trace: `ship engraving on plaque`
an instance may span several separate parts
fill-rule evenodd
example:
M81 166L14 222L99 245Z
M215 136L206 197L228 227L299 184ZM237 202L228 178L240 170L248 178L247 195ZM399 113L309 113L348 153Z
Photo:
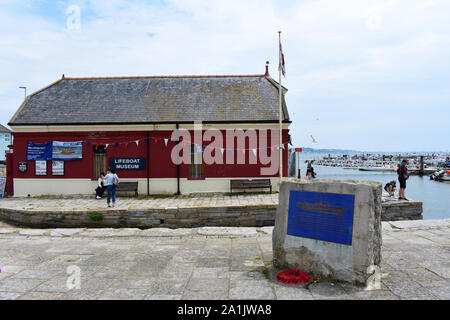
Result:
M288 220L287 234L295 236L308 238L350 245L352 244L352 237L354 206L354 195L300 191L291 190L290 194Z

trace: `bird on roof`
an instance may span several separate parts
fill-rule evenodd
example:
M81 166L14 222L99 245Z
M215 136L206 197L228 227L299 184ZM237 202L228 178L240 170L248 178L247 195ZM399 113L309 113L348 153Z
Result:
M312 138L312 142L314 143L318 143L317 142L313 136L311 135L309 136Z

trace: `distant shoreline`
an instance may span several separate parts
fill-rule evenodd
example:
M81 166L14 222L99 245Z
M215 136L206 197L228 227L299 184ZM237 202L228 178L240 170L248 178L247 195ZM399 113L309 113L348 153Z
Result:
M322 149L306 148L302 148L302 152L321 153L340 153L347 154L345 153L374 154L412 154L410 155L419 154L445 154L449 152L443 151L413 151L415 152L407 151L403 152L383 151L361 151L357 150L339 149Z

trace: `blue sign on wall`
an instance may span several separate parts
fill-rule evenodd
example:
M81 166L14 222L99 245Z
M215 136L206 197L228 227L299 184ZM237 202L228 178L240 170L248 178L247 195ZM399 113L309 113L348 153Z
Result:
M31 160L51 160L52 158L52 142L41 144L31 142L27 142L27 145L26 160L30 161Z
M111 158L109 159L110 163L110 167L115 170L145 170L146 168L146 159L144 158Z
M352 244L352 232L354 208L354 195L327 193L300 191L291 190L290 195L288 217L287 234L302 237L332 242L350 245Z

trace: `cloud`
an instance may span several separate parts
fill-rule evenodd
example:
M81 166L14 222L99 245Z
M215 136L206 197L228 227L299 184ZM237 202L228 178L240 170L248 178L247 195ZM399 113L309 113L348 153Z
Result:
M450 79L450 26L448 22L449 2L445 0L358 0L248 1L200 1L88 0L62 1L28 0L20 3L9 0L0 4L0 39L2 46L0 53L0 123L7 123L22 101L24 93L16 87L26 85L29 94L60 78L63 73L69 76L107 76L193 74L263 74L266 60L270 60L270 72L275 79L278 75L278 30L282 30L283 50L286 58L287 78L282 81L289 89L286 99L293 119L292 132L294 144L301 146L308 143L310 134L318 137L322 147L342 146L348 148L380 149L380 144L391 150L398 148L426 149L430 146L448 148L448 139L440 138L443 129L422 131L410 129L410 124L431 123L437 119L450 119L449 100L446 84ZM80 28L70 29L67 23L73 15L65 10L72 5L80 7ZM383 123L391 125L392 131L399 139L376 138L384 128ZM400 122L391 117L404 117Z

